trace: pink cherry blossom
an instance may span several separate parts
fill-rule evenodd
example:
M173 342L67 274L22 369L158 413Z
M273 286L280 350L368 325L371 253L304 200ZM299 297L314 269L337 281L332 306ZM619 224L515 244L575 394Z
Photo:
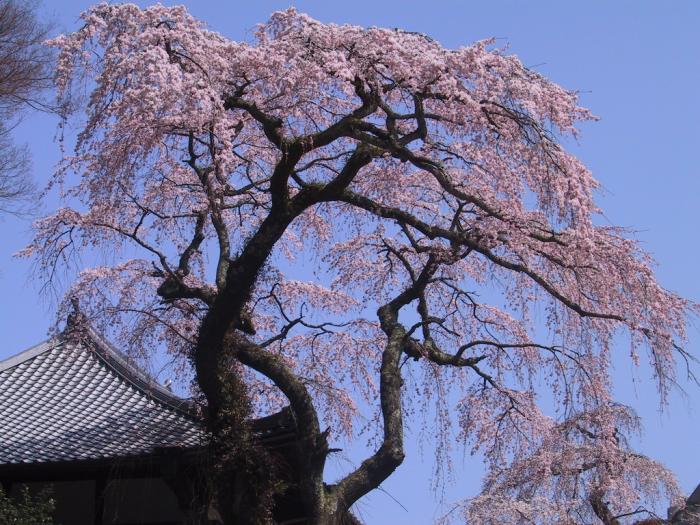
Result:
M577 96L534 72L487 40L452 50L423 35L391 29L324 24L292 9L273 14L250 42L234 42L208 29L181 7L100 4L83 13L83 28L50 42L60 51L56 77L60 106L81 128L73 153L65 157L50 183L62 192L65 207L36 223L34 240L24 251L47 282L53 282L62 267L80 268L60 309L61 318L75 297L90 320L134 354L165 347L194 378L208 409L208 425L215 439L225 429L227 377L245 384L251 418L290 403L300 431L300 499L313 523L336 523L354 502L379 485L403 461L403 425L428 420L439 460L449 463L449 434L455 429L465 444L485 454L489 471L482 494L462 506L468 523L589 523L601 518L594 501L618 515L642 504L652 506L678 493L671 475L659 465L630 451L620 439L638 424L626 409L612 403L609 372L616 334L630 333L633 355L646 355L663 401L676 376L676 359L683 355L686 319L698 306L662 288L652 273L653 262L625 229L599 226L594 195L598 184L585 166L562 147L560 139L577 133L577 124L595 117L578 105ZM374 432L378 449L345 477L322 484L328 441L353 440L366 431ZM537 404L544 387L558 406L555 414L543 414ZM314 279L303 281L290 269L312 263Z

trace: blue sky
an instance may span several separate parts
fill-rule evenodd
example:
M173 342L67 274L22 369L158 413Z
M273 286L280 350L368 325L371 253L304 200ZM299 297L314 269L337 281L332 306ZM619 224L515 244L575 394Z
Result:
M494 36L528 65L566 87L581 91L582 102L602 119L584 127L579 143L571 146L603 184L599 200L609 223L631 227L659 262L658 275L664 286L700 302L700 280L696 273L700 255L698 205L700 182L697 158L700 145L700 106L697 101L700 78L700 1L606 1L566 2L544 1L436 1L424 2L385 0L343 2L321 1L278 1L192 0L183 2L214 29L233 39L248 38L256 23L264 21L271 12L292 5L323 21L394 27L426 33L446 46L453 47ZM662 414L645 370L635 373L623 359L614 373L619 398L635 407L644 419L646 432L639 444L641 451L660 460L676 472L685 491L690 492L700 480L700 458L696 451L700 427L700 387L682 383L688 395L673 394L667 411ZM29 223L10 217L0 221L0 331L3 335L0 360L43 339L53 316L50 304L41 300L38 288L29 278L29 263L11 257L28 239ZM368 524L428 524L440 511L429 489L430 453L426 448L423 461L415 446L409 447L410 457L384 490L361 505L360 512ZM59 156L54 140L56 121L45 115L31 115L17 129L18 140L28 142L34 155L34 178L42 184ZM448 499L468 496L478 488L479 465L467 455L457 457L456 482L448 488ZM78 14L92 2L77 0L45 0L43 11L53 17L59 30L75 29ZM700 357L700 331L697 324L691 328L690 350ZM50 211L52 203L44 203L36 211Z

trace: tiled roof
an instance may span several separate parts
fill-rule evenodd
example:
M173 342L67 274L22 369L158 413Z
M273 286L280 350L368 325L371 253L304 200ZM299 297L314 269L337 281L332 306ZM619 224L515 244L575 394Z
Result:
M77 338L59 337L45 342L0 363L0 464L36 463L117 458L150 454L160 447L195 447L201 444L203 433L187 402L176 397L130 364L112 347L88 328Z

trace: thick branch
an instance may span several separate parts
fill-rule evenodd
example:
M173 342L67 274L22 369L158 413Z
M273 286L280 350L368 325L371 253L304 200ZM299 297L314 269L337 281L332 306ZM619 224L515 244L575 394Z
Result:
M400 370L400 360L406 341L406 330L398 321L398 315L401 308L416 299L425 287L437 267L434 258L430 256L424 268L413 284L388 303L378 309L380 324L388 340L382 356L380 372L380 401L383 420L383 440L379 449L353 472L340 481L337 486L338 502L346 509L363 496L380 485L403 461L405 454L403 448L403 412L401 398L401 388L403 383Z
M241 109L245 111L261 124L266 137L276 146L282 150L287 150L288 143L281 134L282 120L275 116L269 115L259 108L255 103L246 101L241 96L228 96L224 103L224 109Z
M300 490L308 509L321 509L324 496L323 481L323 470L328 449L326 433L321 432L317 414L313 404L313 400L305 385L298 375L286 365L280 357L263 349L240 336L235 336L236 357L241 363L255 370L271 380L287 398L297 423L298 441L301 462Z
M346 509L363 496L380 485L403 461L405 454L403 448L403 419L401 397L402 380L399 367L405 333L401 326L395 324L394 314L384 306L380 311L380 317L384 318L382 325L394 324L382 357L380 373L380 399L384 430L382 443L377 451L337 485L338 504Z
M193 236L190 242L181 255L179 260L178 269L181 274L185 275L189 274L189 262L192 256L199 248L204 239L203 229L205 224L206 217L206 213L200 213L197 217Z
M597 517L602 521L604 525L620 525L619 521L610 510L607 503L603 500L603 495L599 493L594 493L589 497L589 501Z

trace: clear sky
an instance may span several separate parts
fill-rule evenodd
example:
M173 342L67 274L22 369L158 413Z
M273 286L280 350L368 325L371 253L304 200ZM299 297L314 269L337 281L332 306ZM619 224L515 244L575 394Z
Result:
M586 126L574 150L588 165L604 187L598 199L610 223L632 227L659 263L658 274L664 286L700 302L700 280L697 273L700 256L698 205L700 194L698 158L700 151L700 105L698 101L700 81L700 1L543 1L391 0L317 1L183 0L190 10L214 29L233 39L248 38L256 23L264 21L271 12L292 5L325 22L396 27L425 33L451 48L493 35L520 57L524 63L566 87L582 91L582 102L602 119ZM635 374L623 360L615 372L618 397L637 409L644 419L646 431L639 445L641 451L665 463L677 474L684 490L689 493L700 480L700 456L696 447L700 436L700 386L682 383L688 395L673 394L667 411L661 414L647 373L643 370ZM38 286L29 279L29 263L11 257L28 239L29 223L6 217L0 223L0 334L0 360L43 339L53 316L50 304L41 301ZM360 512L368 524L425 525L447 508L440 509L428 486L432 467L429 450L425 450L423 461L413 445L408 459L384 490L361 505ZM54 139L56 121L43 114L28 117L17 131L18 138L29 143L34 156L34 177L41 185L60 154ZM472 458L458 456L455 483L448 488L448 500L472 495L478 487L480 468ZM57 29L75 29L78 14L92 2L81 0L44 0L43 12L54 19ZM691 330L690 350L700 357L700 331L697 324ZM50 210L53 203L37 204L36 214Z

